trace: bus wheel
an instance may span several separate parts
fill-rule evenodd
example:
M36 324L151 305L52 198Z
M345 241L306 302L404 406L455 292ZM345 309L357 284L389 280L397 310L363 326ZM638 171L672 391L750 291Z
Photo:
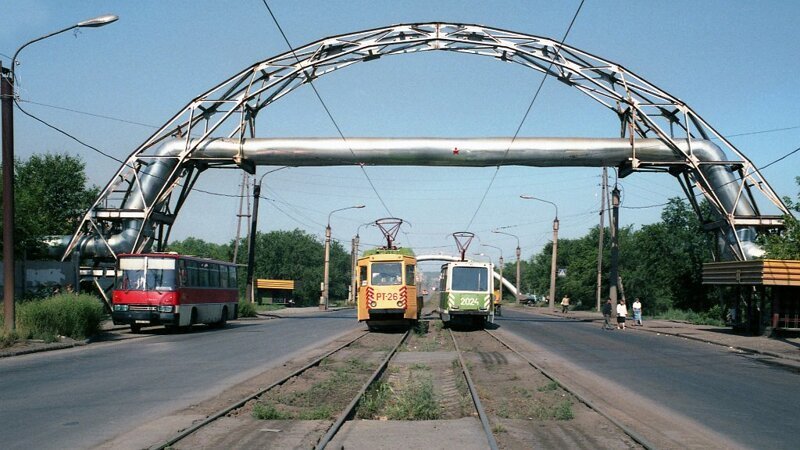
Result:
M141 329L141 325L137 324L132 324L130 325L131 333L136 334L140 333Z
M221 316L219 321L211 325L215 328L223 328L227 325L228 311L227 306L224 306L222 310Z

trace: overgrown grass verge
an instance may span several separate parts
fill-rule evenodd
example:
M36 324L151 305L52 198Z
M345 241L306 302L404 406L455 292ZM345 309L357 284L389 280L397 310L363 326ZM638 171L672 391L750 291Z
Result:
M48 342L55 342L60 335L74 339L84 339L100 332L100 325L105 316L102 305L95 297L85 294L78 295L67 293L40 300L33 300L16 304L16 332L9 334L3 333L0 337L0 346L6 347L14 344L19 339L39 339Z
M695 312L691 310L670 309L663 313L650 317L653 319L682 321L700 325L724 326L726 325L722 317L722 309L717 305L705 312Z

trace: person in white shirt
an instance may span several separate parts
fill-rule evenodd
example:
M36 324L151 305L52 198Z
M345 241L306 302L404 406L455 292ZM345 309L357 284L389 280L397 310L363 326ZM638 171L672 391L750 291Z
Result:
M626 330L625 325L626 318L628 313L626 305L624 300L620 300L617 306L617 315L618 329Z
M632 306L633 313L634 319L634 325L642 326L642 306L639 298L635 298L635 301Z

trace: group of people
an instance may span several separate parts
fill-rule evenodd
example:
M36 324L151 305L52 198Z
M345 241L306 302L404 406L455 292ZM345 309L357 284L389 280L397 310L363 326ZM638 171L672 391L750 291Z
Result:
M616 309L617 325L617 329L625 330L628 311L626 303L624 299L621 299L617 305ZM602 311L604 318L604 322L603 329L614 329L611 323L612 309L611 299L607 299L606 303L602 306ZM632 306L634 323L635 326L643 326L642 319L642 305L639 298L636 298Z

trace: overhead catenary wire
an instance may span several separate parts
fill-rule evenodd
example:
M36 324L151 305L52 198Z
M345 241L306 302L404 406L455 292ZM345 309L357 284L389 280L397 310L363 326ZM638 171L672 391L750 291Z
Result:
M531 111L534 104L552 67L553 63L551 60L541 80L539 85L520 122L502 158L501 163L505 160ZM492 187L500 169L500 164L498 164L486 189L477 207L465 229L469 230L482 207L488 194ZM559 52L571 30L580 12L585 0L581 1L572 18L569 25L560 42L559 46L556 50L556 54Z

